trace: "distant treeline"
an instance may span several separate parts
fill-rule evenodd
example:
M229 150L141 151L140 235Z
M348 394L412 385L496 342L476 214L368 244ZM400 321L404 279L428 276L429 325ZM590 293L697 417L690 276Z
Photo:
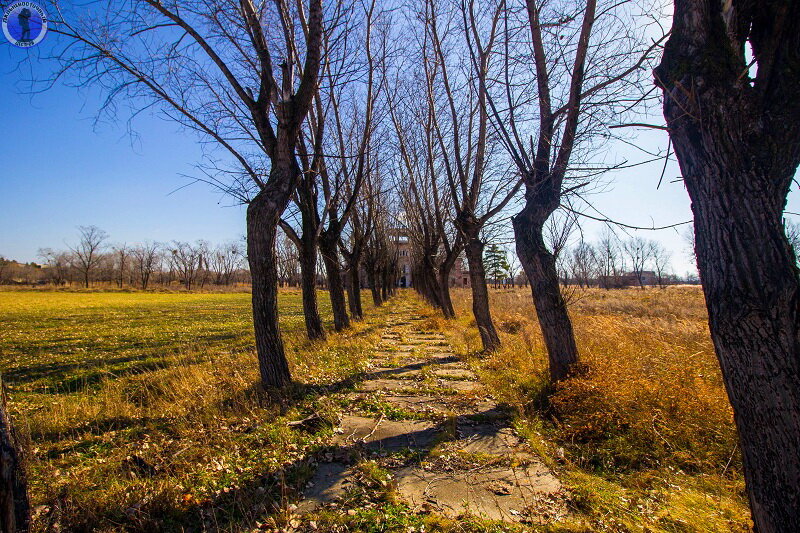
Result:
M563 283L585 287L596 287L608 289L635 286L663 286L679 283L700 284L696 274L688 273L682 278L673 273L671 263L672 254L660 242L639 237L633 237L627 240L620 240L609 231L594 243L581 240L577 245L565 248L558 253L557 263L560 277Z
M0 285L29 285L78 286L89 287L95 285L148 289L156 285L162 287L180 286L189 290L197 288L201 289L209 285L228 286L250 282L243 245L235 241L213 244L201 239L193 243L179 241L161 242L149 241L132 245L124 243L110 244L108 234L95 226L83 226L79 228L78 242L63 249L43 248L38 251L40 262L23 263L0 257Z

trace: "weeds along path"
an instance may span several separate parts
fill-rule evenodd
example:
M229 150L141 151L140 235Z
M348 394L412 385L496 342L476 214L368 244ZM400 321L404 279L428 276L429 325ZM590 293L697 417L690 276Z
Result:
M388 304L393 306L379 345L375 349L367 377L353 391L341 395L342 415L335 431L334 446L323 458L306 489L298 510L302 513L324 513L332 510L353 515L363 508L375 507L387 502L407 504L414 512L427 512L453 518L469 515L483 519L514 522L546 523L564 516L566 507L561 483L525 445L509 425L506 413L485 392L476 375L457 357L441 332L428 330L420 305L411 295L400 295Z

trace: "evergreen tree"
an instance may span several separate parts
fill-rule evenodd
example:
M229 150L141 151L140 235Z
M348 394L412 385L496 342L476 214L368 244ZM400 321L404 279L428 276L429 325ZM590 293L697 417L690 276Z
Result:
M497 287L501 279L505 279L507 273L510 269L505 250L496 244L492 244L486 249L484 261L487 275Z

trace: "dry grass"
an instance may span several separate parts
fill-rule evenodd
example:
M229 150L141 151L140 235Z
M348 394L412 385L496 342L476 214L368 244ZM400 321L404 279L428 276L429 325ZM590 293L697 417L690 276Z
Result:
M367 320L350 331L313 345L304 340L300 295L290 290L281 294L281 316L293 372L299 383L290 396L272 401L259 392L247 294L154 294L150 293L2 291L0 295L0 359L11 389L13 414L28 439L31 490L36 510L35 531L239 531L255 528L267 521L274 530L291 518L288 504L311 472L313 456L329 442L331 429L290 430L285 423L315 412L332 419L341 407L330 392L338 390L363 369L389 309L369 309ZM570 303L576 334L587 371L548 396L544 347L527 290L492 291L493 310L505 347L488 358L473 357L481 345L469 312L469 292L453 293L460 319L447 322L428 310L427 328L444 327L456 349L466 356L496 397L517 409L517 427L571 490L573 515L546 531L745 531L749 523L734 429L707 330L702 294L695 287L663 290L587 291ZM340 531L406 531L410 527L441 531L495 531L496 527L437 523L391 501L379 510L364 510L356 525ZM330 326L329 308L321 309Z
M334 416L323 392L362 371L387 311L370 309L368 319L347 332L313 344L303 340L300 296L295 292L281 293L281 313L292 369L298 383L289 398L270 399L259 389L247 294L46 293L29 291L0 293L0 353L10 388L13 415L28 441L30 487L35 511L34 531L241 530L256 527L266 516L279 521L294 491L310 471L308 460L326 438L330 428L311 432L290 430L285 423L313 412ZM324 317L329 321L329 309L323 308Z
M586 373L562 383L555 391L548 390L545 352L528 289L491 291L493 314L505 347L487 358L472 357L472 363L497 398L517 408L519 425L547 461L561 469L573 490L578 521L595 529L669 531L745 531L749 523L732 412L726 396L708 332L702 292L696 287L671 287L667 289L589 290L575 294L569 307ZM461 353L475 356L481 345L471 317L469 292L460 290L454 293L459 320L439 321Z

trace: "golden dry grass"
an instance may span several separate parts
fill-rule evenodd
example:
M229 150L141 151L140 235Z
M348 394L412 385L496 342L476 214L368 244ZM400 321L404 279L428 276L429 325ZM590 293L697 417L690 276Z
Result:
M520 427L549 463L558 468L572 486L579 523L589 524L591 529L671 531L744 531L749 523L732 412L727 399L709 335L702 292L696 287L672 287L665 289L588 290L571 293L570 311L585 372L559 385L555 391L548 390L546 354L528 288L491 291L492 310L504 347L492 356L470 358L474 366L496 397L517 409ZM437 320L463 355L476 355L481 344L471 316L470 292L463 290L453 292L459 318L454 321Z

